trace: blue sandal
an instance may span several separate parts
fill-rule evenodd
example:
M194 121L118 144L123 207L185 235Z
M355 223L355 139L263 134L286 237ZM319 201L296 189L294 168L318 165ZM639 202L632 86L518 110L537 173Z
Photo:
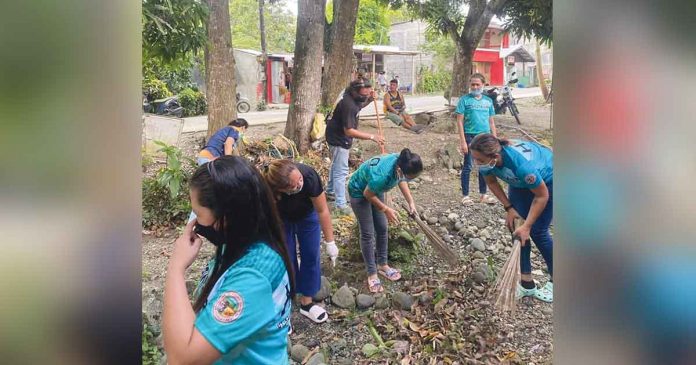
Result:
M553 283L549 281L541 288L536 290L534 297L540 300L548 303L552 303L553 301Z

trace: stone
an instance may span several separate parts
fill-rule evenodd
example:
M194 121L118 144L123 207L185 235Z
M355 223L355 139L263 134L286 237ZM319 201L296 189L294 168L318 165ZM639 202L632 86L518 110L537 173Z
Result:
M483 238L490 239L491 237L491 235L488 229L487 228L483 228L479 233Z
M323 353L319 352L310 357L306 363L306 365L320 365L325 363L325 359Z
M460 231L463 227L464 229L464 223L462 222L457 222L454 224L454 228L456 231Z
M479 271L475 271L471 276L473 281L480 284L486 282L486 278L487 279L485 274Z
M301 362L303 361L305 357L309 354L310 350L305 346L300 344L296 344L291 347L291 351L290 353L291 357L294 361Z
M476 272L480 272L486 276L487 278L491 278L493 276L490 267L487 263L482 263L478 265L477 265L475 269Z
M392 304L396 309L410 310L413 305L415 301L411 295L401 292L395 292L392 297Z
M329 345L329 347L330 351L334 354L338 353L343 350L347 347L347 343L346 339L342 338L332 341Z
M487 227L489 225L484 221L477 221L475 224L475 226L479 229L483 229Z
M479 238L475 238L470 241L470 245L477 251L485 251L486 247L484 242L480 239Z
M441 225L445 225L449 223L449 221L447 217L441 216L443 217L440 217L438 221Z
M423 175L422 177L421 175L421 179L426 182L433 182L433 180L431 176L427 175Z
M332 303L341 308L346 309L354 309L356 304L355 301L355 297L353 293L347 285L345 285L335 292L331 298Z
M476 251L475 253L474 251L473 257L477 259L485 259L486 257L484 253L480 251Z
M546 315L551 316L553 315L553 308L551 306L547 306L542 309L542 313Z
M329 297L330 295L331 287L330 282L325 276L321 276L321 284L320 289L315 295L313 298L316 301L322 301Z
M370 295L363 294L359 294L357 297L357 307L360 309L366 309L371 307L376 303L375 298Z
M438 222L438 218L434 217L428 217L427 220L428 224L433 225L437 223Z
M378 309L385 309L389 307L389 302L384 294L380 294L375 297L375 308Z
M426 292L426 293L423 294L418 298L420 303L427 306L428 305L433 301L433 298L431 294Z
M448 231L446 227L440 226L441 227L437 227L436 232L441 236L448 234Z
M511 247L507 246L504 248L504 250L506 253L510 253L511 251Z
M459 219L459 215L455 213L450 213L447 218L451 221L458 221Z

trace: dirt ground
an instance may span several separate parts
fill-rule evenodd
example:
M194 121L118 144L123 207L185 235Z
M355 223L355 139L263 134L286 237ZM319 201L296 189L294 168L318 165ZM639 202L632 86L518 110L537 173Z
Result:
M509 235L503 225L504 211L500 205L477 204L465 207L460 204L461 192L458 171L449 170L437 159L438 151L448 144L458 145L453 116L444 113L426 134L417 135L387 122L383 123L388 152L399 152L404 146L421 155L425 165L425 172L411 184L413 194L423 218L434 217L439 221L432 226L462 255L461 267L450 268L435 255L426 241L415 246L410 261L392 264L403 271L403 280L385 285L385 294L391 304L387 309L345 310L332 304L330 298L320 303L328 310L330 321L319 326L300 315L295 306L292 318L293 332L290 343L322 355L325 364L462 364L505 363L546 364L552 362L553 306L530 298L521 299L515 316L497 314L491 306L492 279L476 280L475 272L485 265L495 274L507 259L511 245ZM172 230L155 237L152 232L143 232L143 312L161 310L161 294L171 244L176 237L176 231ZM322 263L323 273L330 282L332 293L345 284L362 294L369 294L365 282L364 265L359 254L354 230L337 231L337 242L341 251L336 268L332 268L326 257ZM518 99L523 129L543 143L552 145L553 140L549 125L550 107L539 98ZM205 244L199 257L188 272L188 283L190 290L199 278L204 265L213 253L212 245ZM500 136L527 139L522 133L507 126L517 126L512 116L495 116ZM283 132L284 123L251 127L247 134L249 139L261 139ZM202 132L185 135L182 147L187 155L194 156L205 137ZM548 279L545 265L535 246L532 251L534 277L542 286ZM416 300L410 311L396 309L393 302L395 292L404 292ZM378 344L371 328L388 344L380 353L368 358L362 350L366 343ZM356 141L353 148L365 158L379 153L377 145L368 141ZM476 237L485 242L486 250L477 253L470 243ZM373 121L361 121L360 130L376 133ZM477 198L476 180L472 173L471 183L472 197ZM396 188L391 194L396 205L402 198ZM456 220L457 230L451 227Z

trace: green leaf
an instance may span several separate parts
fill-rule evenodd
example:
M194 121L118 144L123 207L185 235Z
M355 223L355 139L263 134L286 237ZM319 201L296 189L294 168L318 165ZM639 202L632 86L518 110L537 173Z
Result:
M365 356L369 358L379 353L380 349L374 345L370 343L366 343L362 348L362 351Z

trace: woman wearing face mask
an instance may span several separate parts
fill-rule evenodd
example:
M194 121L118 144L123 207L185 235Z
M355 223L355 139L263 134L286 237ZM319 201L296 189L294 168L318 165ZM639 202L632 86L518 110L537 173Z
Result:
M321 307L313 303L312 297L320 290L321 282L320 251L321 235L323 231L326 249L334 265L338 254L338 249L334 240L332 223L326 199L320 177L312 167L287 160L275 160L269 164L264 173L266 179L275 197L279 213L283 221L287 247L294 269L297 285L296 291L300 294L300 313L316 323L324 323L328 318L326 311ZM299 243L300 265L297 261L297 247Z
M360 244L368 275L367 284L370 292L375 293L384 291L377 273L394 282L402 277L399 271L389 266L387 262L388 240L387 220L393 224L399 221L396 211L385 204L383 194L398 185L409 206L410 212L415 213L416 207L408 186L407 182L416 177L422 172L423 166L419 155L413 153L407 148L402 150L400 154L395 153L376 156L362 163L352 176L348 187L351 207L358 221L360 232ZM375 241L376 243L376 258L375 255Z
M521 239L522 245L520 259L522 277L518 292L518 296L533 296L545 302L553 302L553 273L552 258L553 240L549 231L549 226L552 220L553 172L553 154L550 149L537 143L524 141L499 139L491 134L482 134L475 137L470 144L471 153L479 168L479 173L483 175L488 186L504 207L507 213L506 223L509 228L513 227L514 218L520 216L525 219L524 224L516 229L513 234ZM551 279L541 289L537 289L531 274L531 261L530 257L531 247L528 241L531 237L546 262ZM503 190L496 177L501 179L509 185L508 196Z
M239 118L232 121L226 126L217 131L211 136L206 145L199 153L197 160L199 166L207 162L225 155L231 155L235 154L239 155L238 151L239 141L244 142L244 133L248 128L249 124L244 118Z
M271 191L259 172L242 157L224 156L199 167L194 173L190 182L191 205L198 218L188 223L181 237L176 240L169 264L165 287L163 321L164 348L170 363L223 364L288 364L287 339L292 298L294 277L283 236L281 222L276 210ZM185 271L196 258L202 243L200 236L206 237L216 248L215 256L201 281L194 305L190 303L185 282Z

